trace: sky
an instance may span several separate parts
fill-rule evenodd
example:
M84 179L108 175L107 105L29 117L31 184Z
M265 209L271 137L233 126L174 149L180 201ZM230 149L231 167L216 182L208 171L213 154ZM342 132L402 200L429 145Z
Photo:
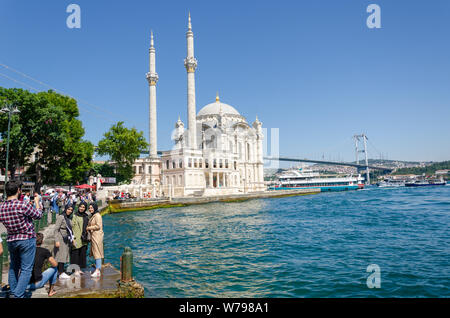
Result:
M187 125L187 76L183 63L186 53L187 14L190 10L198 66L196 73L196 96L197 110L214 101L218 91L222 101L235 107L251 125L257 116L266 129L279 128L279 155L315 159L353 161L355 157L353 135L365 133L369 140L369 157L413 161L450 161L450 0L419 1L409 0L323 0L267 1L263 0L191 1L21 0L0 0L0 86L42 91L53 88L77 99L86 139L96 144L113 123L124 121L126 126L138 128L148 139L148 84L144 74L148 71L148 52L151 29L154 33L156 53L156 70L159 76L157 87L158 150L169 150L173 145L170 136L178 117ZM68 28L66 8L73 3L81 7L81 28ZM372 2L380 7L381 28L368 28L366 21L371 14L365 10Z

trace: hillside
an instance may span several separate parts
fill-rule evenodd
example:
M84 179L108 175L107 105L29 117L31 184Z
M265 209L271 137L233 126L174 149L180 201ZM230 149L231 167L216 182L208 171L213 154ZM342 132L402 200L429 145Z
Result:
M428 175L433 175L438 170L450 170L450 161L445 161L441 162L433 163L424 167L418 167L400 168L396 170L396 171L392 173L393 175L412 174L419 175L423 174Z

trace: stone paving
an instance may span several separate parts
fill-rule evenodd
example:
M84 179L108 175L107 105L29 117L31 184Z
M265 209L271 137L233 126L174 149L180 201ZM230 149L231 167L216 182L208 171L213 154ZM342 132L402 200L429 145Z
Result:
M71 275L71 278L67 279L58 279L55 285L54 289L57 293L51 298L68 297L105 297L116 292L118 285L118 280L120 280L120 272L109 264L104 264L101 271L102 276L98 278L91 278L90 273L94 270L84 272L84 274L79 276ZM47 283L43 288L32 291L26 291L26 298L49 298L47 293L49 288ZM5 291L0 291L0 298L7 298L9 294ZM3 272L4 282L7 281L7 270Z

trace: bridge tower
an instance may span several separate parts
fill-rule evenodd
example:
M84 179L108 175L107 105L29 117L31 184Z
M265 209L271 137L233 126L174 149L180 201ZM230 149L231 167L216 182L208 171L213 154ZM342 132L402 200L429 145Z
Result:
M355 148L356 164L359 164L359 158L361 153L365 153L366 176L366 184L369 185L370 183L369 166L368 162L367 143L367 137L364 133L359 135L354 135L353 137L355 141ZM363 149L359 150L359 146L362 142L363 145Z

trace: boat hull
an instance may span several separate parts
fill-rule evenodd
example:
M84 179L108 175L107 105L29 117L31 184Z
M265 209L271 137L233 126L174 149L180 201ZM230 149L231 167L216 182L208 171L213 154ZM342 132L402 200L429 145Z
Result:
M446 185L445 181L444 183L425 184L405 184L406 187L421 187L438 186L444 186Z
M356 190L361 189L365 186L361 185L347 185L345 186L315 186L295 187L270 187L269 190L285 190L306 189L312 189L310 188L316 189L318 188L323 192L341 191Z

